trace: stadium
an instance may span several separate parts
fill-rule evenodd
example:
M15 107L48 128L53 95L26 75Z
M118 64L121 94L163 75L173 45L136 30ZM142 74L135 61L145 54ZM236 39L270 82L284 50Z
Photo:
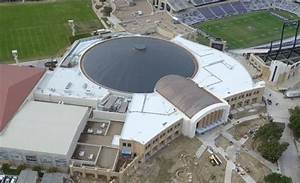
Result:
M57 66L53 71L21 66L1 65L1 74L12 77L12 80L1 81L0 123L1 128L0 143L0 161L14 164L39 165L45 167L55 167L65 170L70 169L71 175L78 174L84 176L91 175L97 177L104 176L109 180L114 177L120 179L140 163L150 158L158 151L180 135L186 136L191 138L198 134L202 134L228 121L228 115L237 109L260 105L264 89L264 82L254 82L248 72L239 62L222 52L193 42L179 36L169 41L153 37L123 33L113 33L109 36L100 36L77 40L59 61ZM22 95L17 95L19 90L24 91ZM24 137L29 141L32 143L24 143ZM233 78L239 77L238 81ZM19 74L15 75L16 70Z

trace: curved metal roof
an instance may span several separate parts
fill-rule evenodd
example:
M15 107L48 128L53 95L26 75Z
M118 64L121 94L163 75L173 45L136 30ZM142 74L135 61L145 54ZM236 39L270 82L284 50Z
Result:
M200 111L205 108L211 105L218 103L222 103L222 101L204 88L197 86L199 85L190 79L184 78L180 76L174 75L169 75L160 79L155 86L155 90L161 95L165 98L173 105L181 111L187 116L191 118Z
M193 55L184 48L165 40L155 38L135 36L137 37L126 37L111 39L95 45L84 54L81 61L81 67L87 77L96 83L115 90L133 93L148 93L153 92L155 84L159 79L167 75L173 74L180 75L184 77L192 77L197 69L196 61Z

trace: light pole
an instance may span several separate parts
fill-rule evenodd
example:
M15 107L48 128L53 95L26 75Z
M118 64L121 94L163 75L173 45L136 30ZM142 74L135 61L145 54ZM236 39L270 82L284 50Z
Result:
M17 65L19 65L18 56L18 51L16 50L12 50L11 52L14 59Z
M69 19L68 22L69 25L72 31L72 36L75 36L76 31L75 28L74 20L73 19Z

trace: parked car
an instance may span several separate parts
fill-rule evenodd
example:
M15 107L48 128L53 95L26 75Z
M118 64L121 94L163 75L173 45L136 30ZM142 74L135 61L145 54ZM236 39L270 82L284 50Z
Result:
M11 177L7 176L6 175L4 183L10 183Z
M3 183L5 179L5 175L0 175L0 183Z
M19 177L13 176L10 181L10 183L16 183L18 178Z

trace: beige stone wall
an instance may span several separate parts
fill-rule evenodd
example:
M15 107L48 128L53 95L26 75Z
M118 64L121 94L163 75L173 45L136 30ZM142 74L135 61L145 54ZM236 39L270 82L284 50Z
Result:
M269 66L266 65L262 59L258 57L253 54L251 54L248 61L249 61L250 66L257 70L261 75L261 78L266 81L268 81L269 78L271 73L270 70Z
M156 136L149 141L149 142L145 144L145 148L144 159L147 159L154 155L154 154L166 145L172 141L176 138L181 135L182 129L182 124L183 122L184 121L180 120L178 121L166 129L162 131Z
M124 183L124 176L130 175L134 173L138 168L141 164L141 161L142 157L138 156L131 161L126 167L118 172L114 171L110 169L106 169L97 167L85 166L76 166L73 164L70 165L70 175L72 176L76 174L78 174L83 177L85 177L89 175L93 176L95 178L106 177L107 182L108 182L112 179L118 179L120 183Z
M217 120L221 119L224 111L222 110L217 110L219 111L215 111L209 114L200 120L197 124L196 128L204 128L212 124L213 122L214 124Z
M264 88L258 88L260 89L255 89L246 91L238 94L237 95L233 95L224 99L230 104L231 108L232 109L246 106L251 104L260 103L262 102L262 97L264 92Z
M176 138L181 135L182 127L182 120L180 120L175 123L169 127L162 131L150 140L146 144L142 144L138 142L130 140L120 139L120 148L122 152L122 148L130 148L131 152L132 152L132 156L139 156L144 157L143 160L150 158L153 155L159 150Z

